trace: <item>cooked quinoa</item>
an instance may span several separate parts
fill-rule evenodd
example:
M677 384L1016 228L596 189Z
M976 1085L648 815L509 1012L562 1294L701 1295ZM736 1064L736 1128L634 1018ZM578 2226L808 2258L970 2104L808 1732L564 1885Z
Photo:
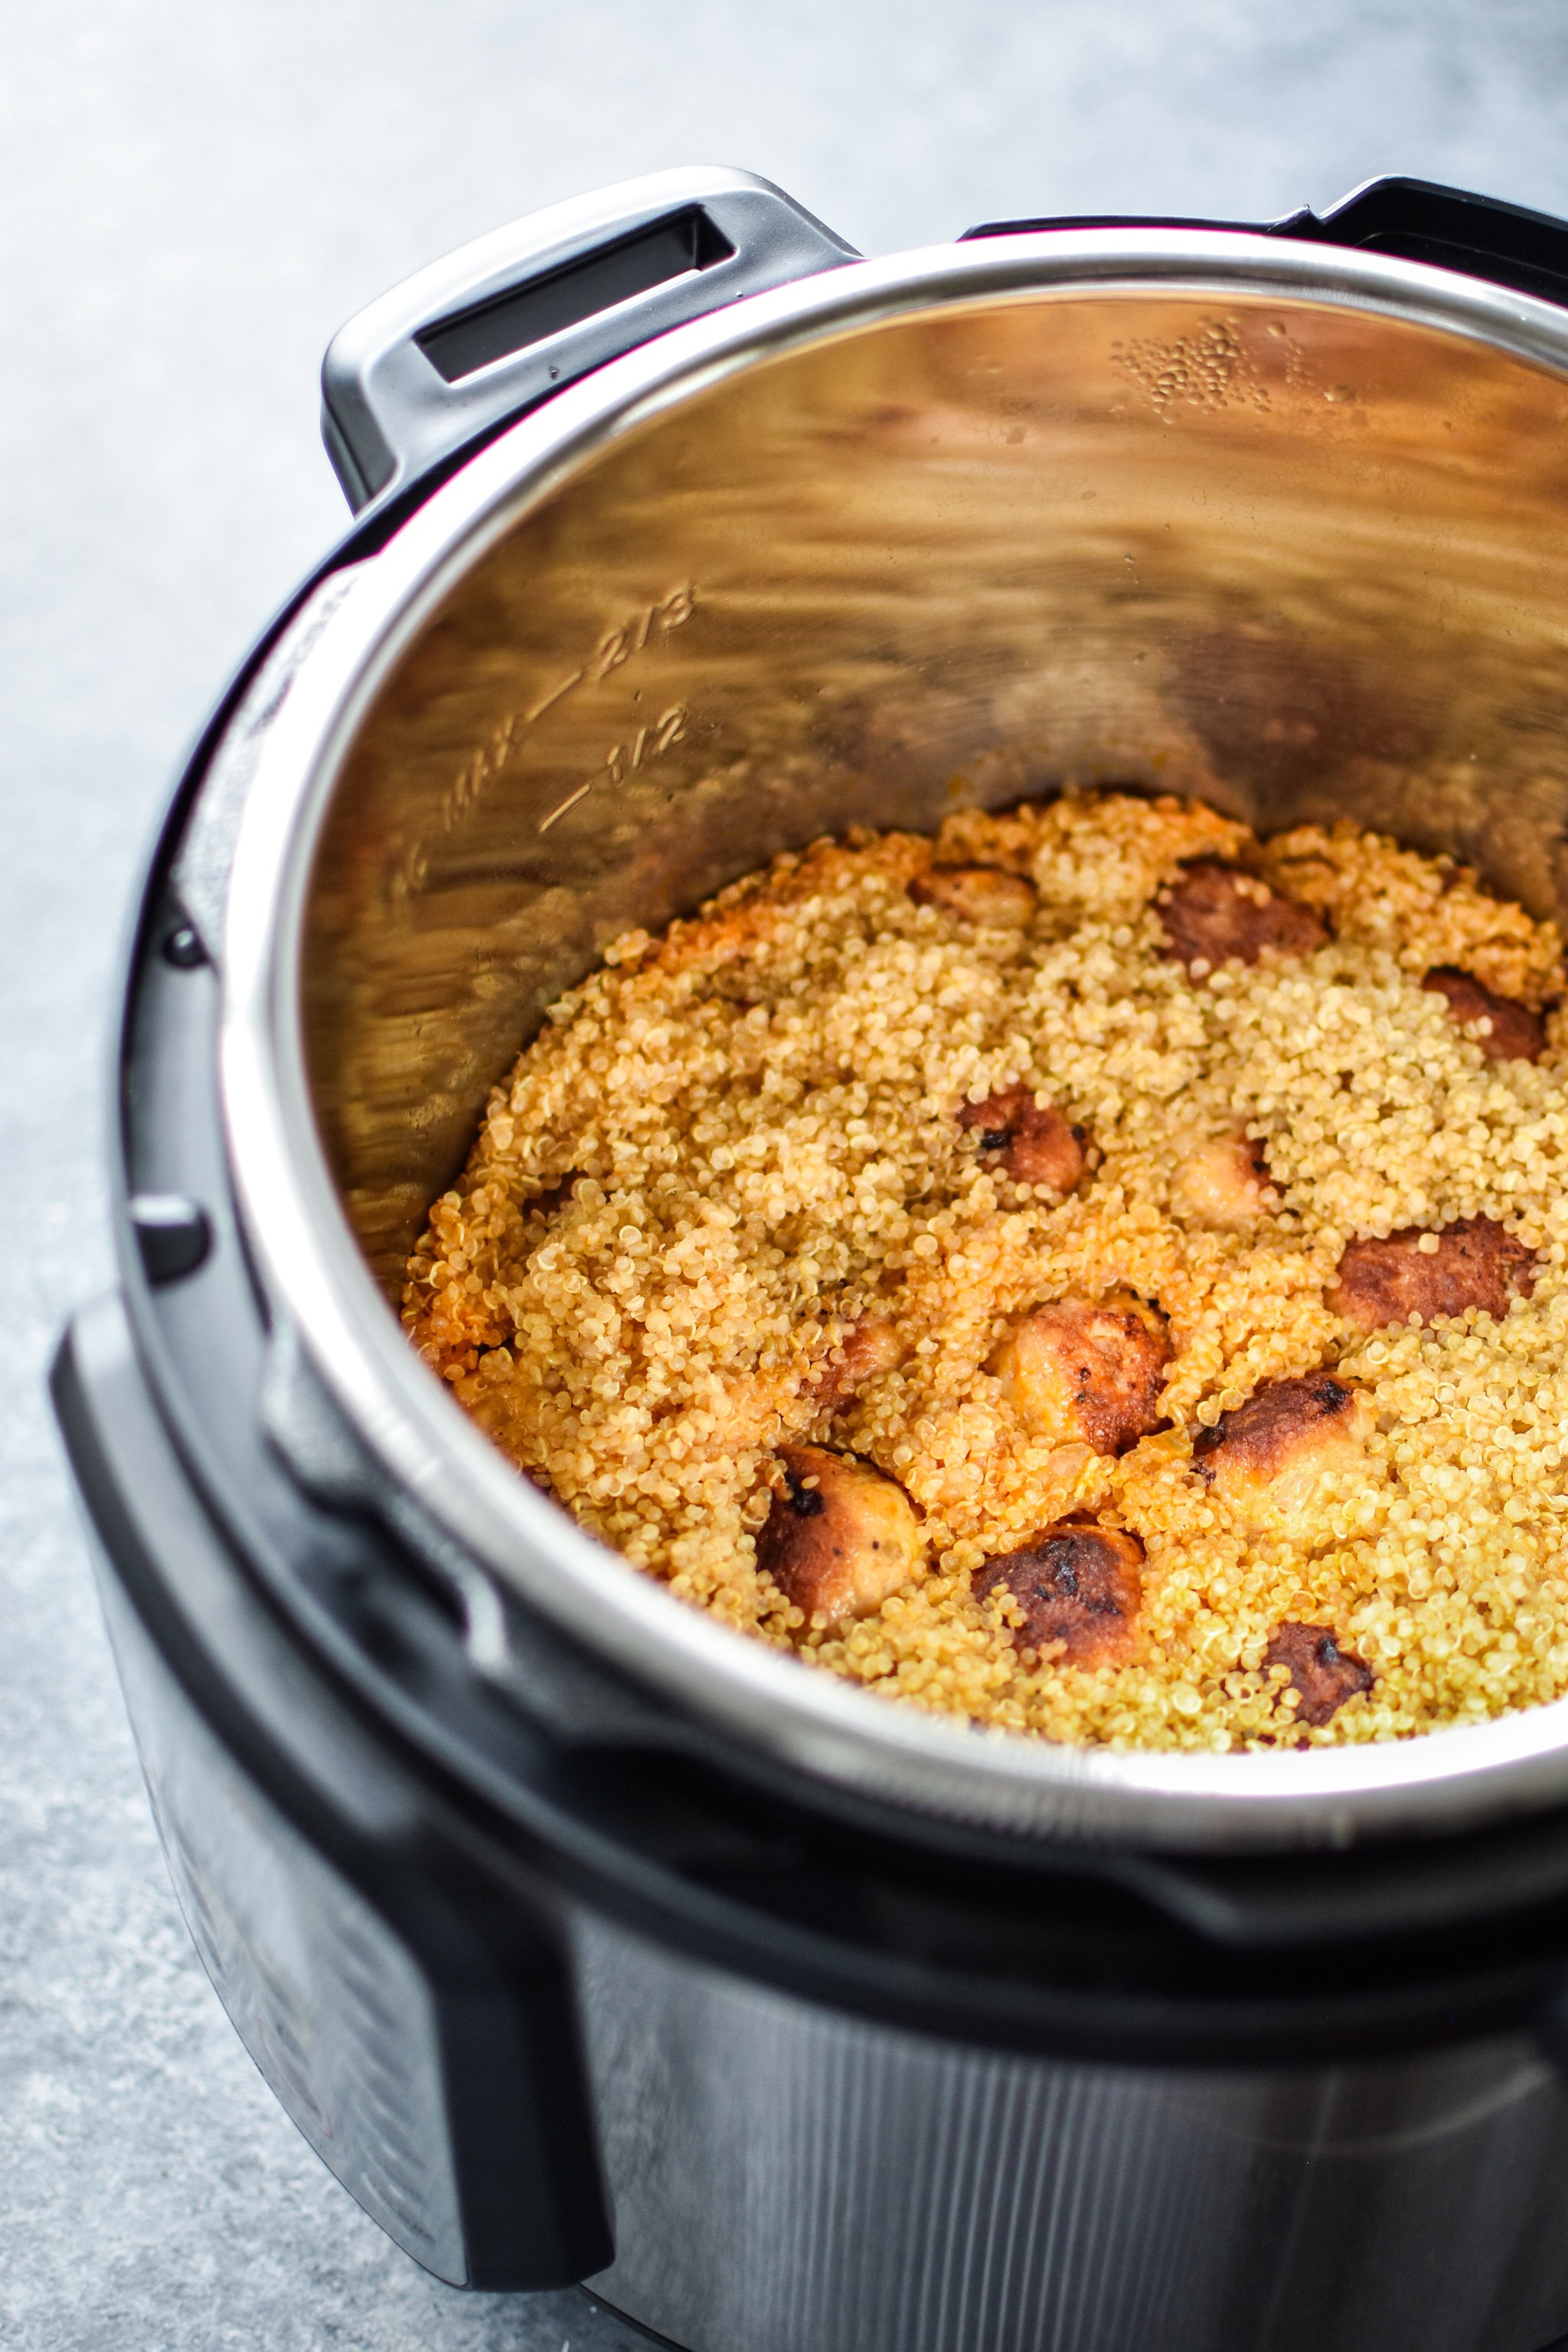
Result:
M1558 932L1484 892L1468 871L1344 824L1262 841L1204 804L1107 793L951 818L935 838L858 832L777 859L656 940L633 931L564 999L493 1096L464 1177L437 1201L407 1270L406 1320L414 1343L500 1448L592 1534L739 1632L925 1709L1056 1741L1209 1749L1385 1739L1476 1720L1568 1694L1568 1058ZM1144 1348L1129 1419L1053 1421L1029 1368L1063 1322ZM792 1542L835 1528L839 1475L892 1533L852 1605L789 1564ZM1251 961L1205 961L1177 921L1202 878L1288 920ZM1494 1258L1492 1307L1376 1320L1479 1236ZM1280 1479L1258 1430L1315 1412L1334 1438Z

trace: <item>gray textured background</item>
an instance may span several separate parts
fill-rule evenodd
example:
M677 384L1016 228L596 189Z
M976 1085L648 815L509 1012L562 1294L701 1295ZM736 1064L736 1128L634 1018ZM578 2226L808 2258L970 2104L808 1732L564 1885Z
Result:
M178 751L248 637L343 520L315 435L317 358L340 319L415 266L516 214L613 179L684 161L736 163L767 173L870 252L942 238L984 216L1106 207L1265 217L1398 169L1568 213L1568 0L688 0L684 8L576 0L79 0L74 9L0 6L0 719L6 815L0 862L0 1078L13 1267L0 1338L0 2345L7 2352L610 2352L633 2339L574 2295L465 2300L417 2273L335 2188L271 2103L218 2011L184 1936L148 1822L39 1382L66 1309L106 1278L98 1173L100 1067L114 948L135 867Z

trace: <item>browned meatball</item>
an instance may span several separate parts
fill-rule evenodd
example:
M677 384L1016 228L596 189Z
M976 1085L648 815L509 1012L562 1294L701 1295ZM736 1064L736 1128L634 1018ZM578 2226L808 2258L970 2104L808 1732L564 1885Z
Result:
M1433 1232L1410 1226L1385 1237L1352 1241L1342 1255L1335 1283L1326 1297L1331 1307L1367 1331L1420 1316L1426 1324L1439 1317L1458 1317L1472 1307L1500 1319L1507 1313L1510 1296L1531 1297L1534 1286L1535 1254L1493 1219L1478 1215Z
M1342 1648L1331 1627L1285 1621L1277 1628L1263 1656L1265 1667L1282 1665L1289 1669L1291 1685L1300 1696L1294 1720L1311 1727L1324 1726L1348 1698L1372 1689L1376 1677L1357 1653Z
M935 866L909 885L909 895L919 904L931 906L963 921L988 928L1025 929L1032 922L1038 901L1030 882L1004 869L985 866Z
M1038 1104L1031 1088L1016 1085L979 1103L964 1103L958 1113L958 1124L965 1130L978 1129L982 1156L1018 1182L1047 1186L1066 1195L1082 1177L1085 1162L1086 1129L1070 1123L1054 1106Z
M807 1617L830 1628L871 1613L910 1580L920 1564L924 1547L914 1507L901 1486L868 1464L819 1447L788 1445L778 1449L784 1486L773 1495L768 1518L756 1538L757 1565Z
M1165 936L1167 953L1198 976L1233 960L1251 965L1268 950L1291 955L1307 955L1323 944L1328 934L1320 917L1310 908L1275 894L1258 877L1215 859L1197 859L1184 867L1181 880L1158 891L1155 903Z
M1542 1018L1521 1002L1495 993L1471 974L1455 967L1438 967L1429 971L1422 983L1424 990L1443 995L1456 1022L1462 1029L1485 1021L1489 1025L1474 1041L1486 1059L1493 1061L1511 1059L1538 1060L1546 1043Z
M1083 1441L1100 1455L1117 1455L1162 1425L1157 1408L1169 1354L1168 1328L1159 1312L1125 1293L1100 1304L1066 1299L1036 1310L1005 1341L994 1363L1008 1399L1033 1432L1062 1442Z
M1268 1166L1263 1143L1245 1136L1221 1138L1200 1147L1178 1166L1173 1192L1175 1210L1198 1224L1219 1230L1239 1231L1252 1224L1279 1203L1270 1185Z
M880 1373L897 1369L909 1352L894 1324L883 1318L864 1318L847 1334L836 1359L819 1366L813 1380L811 1392L819 1406L830 1412L838 1410L868 1381Z
M1323 1370L1303 1377L1265 1381L1239 1407L1223 1414L1215 1427L1200 1429L1194 1442L1194 1468L1243 1513L1260 1506L1275 1511L1292 1511L1307 1500L1323 1471L1352 1465L1361 1455L1367 1408L1363 1394Z
M1068 1521L1051 1524L1021 1549L988 1559L972 1575L972 1588L979 1600L1005 1589L1021 1605L1023 1622L1012 1630L1018 1646L1040 1650L1060 1643L1065 1662L1079 1665L1109 1662L1128 1654L1142 1596L1142 1548L1134 1537L1123 1531Z

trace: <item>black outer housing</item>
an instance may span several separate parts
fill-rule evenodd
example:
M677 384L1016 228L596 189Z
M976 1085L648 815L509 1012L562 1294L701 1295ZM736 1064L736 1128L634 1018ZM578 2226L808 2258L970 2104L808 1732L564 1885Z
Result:
M1307 207L1276 223L1254 224L1182 218L1108 215L1044 217L984 224L966 232L963 241L1051 229L1143 226L1226 229L1379 252L1453 270L1562 304L1568 304L1568 225L1557 218L1474 194L1413 178L1387 177L1369 183L1320 216Z
M216 1091L217 975L191 953L168 876L192 801L246 687L294 610L329 572L370 553L473 448L470 444L336 550L258 643L196 744L153 856L128 960L115 1077L113 1188L122 1291L77 1319L55 1363L54 1402L99 1548L106 1608L152 1793L193 1934L257 2063L331 2166L406 2249L454 2283L500 2289L558 2285L604 2268L613 2250L576 2032L564 1922L584 1906L708 1962L846 2011L962 2042L1146 2066L1290 2066L1377 2056L1524 2029L1568 2059L1568 1808L1489 1831L1350 1853L1213 1861L1107 1852L970 1831L807 1781L642 1694L545 1621L510 1601L513 1634L542 1688L594 1688L601 1727L624 1702L625 1736L563 1734L561 1708L537 1716L474 1670L448 1548L405 1510L383 1518L312 1494L265 1434L261 1393L277 1340L236 1217ZM246 1917L221 1963L169 1791L180 1773L214 1795L216 1831L243 1911L247 1843L295 1871L308 1923L331 1910L310 1872L321 1864L426 1998L439 2122L393 2116L400 2050L373 2052L376 2013L337 2030L368 2046L321 2059L379 2063L384 2142L440 2132L457 2212L441 2253L377 2187L387 2164L321 2125L279 2034L224 1970L248 1967ZM1417 183L1389 182L1277 233L1329 236L1356 215L1368 243L1409 231L1411 209L1458 244L1453 205L1531 246L1540 279L1549 229L1568 296L1568 227ZM212 1245L180 1279L149 1280L128 1214L133 1194L184 1195L205 1212Z

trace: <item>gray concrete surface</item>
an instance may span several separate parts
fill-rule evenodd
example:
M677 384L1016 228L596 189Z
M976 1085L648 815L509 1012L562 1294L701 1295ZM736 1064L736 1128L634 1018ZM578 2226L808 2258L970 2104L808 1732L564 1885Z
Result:
M939 239L984 216L1105 206L1265 216L1396 168L1568 212L1568 9L1554 0L696 0L658 9L616 0L83 0L71 10L0 6L0 1130L5 1139L10 1268L0 1357L0 2344L6 2352L608 2352L632 2339L575 2295L465 2300L407 2265L324 2174L266 2095L211 1996L180 1926L145 1811L39 1381L67 1307L106 1279L99 1169L101 1041L121 912L174 758L248 635L340 527L341 507L314 435L318 352L342 317L411 268L508 216L605 181L680 161L732 161L769 173L868 250Z

